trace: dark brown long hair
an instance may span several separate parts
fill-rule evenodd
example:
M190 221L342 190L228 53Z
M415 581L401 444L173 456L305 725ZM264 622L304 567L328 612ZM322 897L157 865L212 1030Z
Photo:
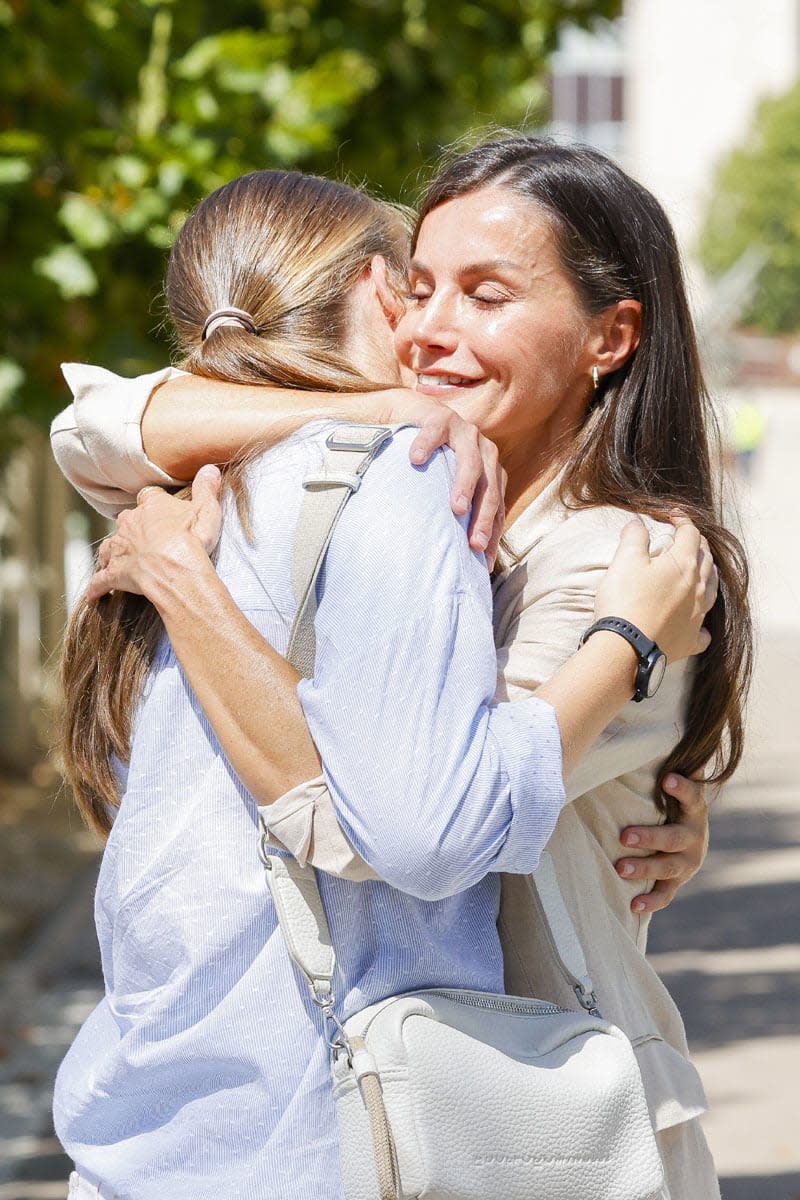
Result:
M344 349L350 325L352 289L375 255L382 255L398 291L406 289L408 225L402 211L339 182L293 172L259 171L235 180L206 198L184 224L170 255L165 292L184 370L227 382L270 383L309 390L358 391L382 386L365 378L347 360ZM134 712L164 633L156 609L141 596L118 593L94 605L81 600L67 625L62 663L64 706L62 749L64 770L85 821L102 836L108 834L120 795L115 764L128 762ZM203 327L211 311L234 306L251 315L257 332L232 325L219 326L204 340ZM226 481L241 506L243 463L226 468Z
M748 600L748 566L742 546L721 520L719 491L711 448L717 425L703 379L677 246L668 218L652 194L601 153L588 147L560 145L549 139L513 136L474 147L454 160L429 187L421 206L412 251L425 215L448 201L492 185L506 188L533 204L551 223L560 256L589 315L595 315L622 299L637 299L642 305L641 343L620 369L606 376L574 444L569 449L561 490L564 501L572 507L609 505L666 521L677 506L684 511L707 538L720 574L719 598L705 621L712 636L711 647L697 660L686 716L686 733L663 765L662 772L691 773L710 764L713 781L730 778L743 751L743 712L752 669L752 628ZM658 789L655 800L661 810L674 817L676 805Z

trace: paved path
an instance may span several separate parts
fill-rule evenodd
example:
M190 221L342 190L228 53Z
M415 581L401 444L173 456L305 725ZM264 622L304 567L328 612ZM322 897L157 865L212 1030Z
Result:
M723 1200L800 1200L800 1106L797 1099L800 1074L800 815L795 780L800 772L800 724L791 718L791 684L768 696L763 688L754 718L762 731L741 772L717 804L712 819L712 848L705 868L672 907L653 921L649 954L683 1011L692 1052L705 1082L712 1109L704 1123L723 1183ZM770 640L763 648L759 682L779 678L781 663L791 662L800 673L800 638L790 641Z
M0 788L0 1080L0 1200L63 1200L69 1165L53 1135L50 1122L50 1101L55 1070L81 1023L99 995L99 963L92 918L92 895L97 866L97 846L63 800L44 799L40 791L3 784Z
M650 952L686 1015L687 1031L713 1106L705 1125L723 1178L723 1200L800 1200L800 819L797 779L800 775L800 542L795 527L800 477L800 401L774 396L768 405L769 431L744 507L744 522L754 559L763 634L746 763L714 810L711 851L705 870L671 909L654 920ZM16 793L14 805L0 793L0 1166L0 1200L63 1200L68 1167L49 1126L50 1091L57 1064L98 993L98 971L91 916L91 891L96 865L88 838L60 804L45 806L34 792ZM7 965L16 950L16 966Z
M653 921L650 956L684 1012L690 1043L712 1105L705 1124L721 1177L724 1200L800 1200L800 808L800 541L796 515L800 502L800 397L768 392L763 401L768 421L767 435L749 485L739 493L742 522L754 572L754 591L761 632L745 762L715 807L712 820L712 848L704 870L671 908Z

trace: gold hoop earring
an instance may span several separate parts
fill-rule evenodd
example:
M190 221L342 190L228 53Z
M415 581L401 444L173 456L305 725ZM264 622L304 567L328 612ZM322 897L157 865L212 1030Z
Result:
M591 370L591 375L593 386L594 391L598 391L600 384L600 375L598 366L594 365Z

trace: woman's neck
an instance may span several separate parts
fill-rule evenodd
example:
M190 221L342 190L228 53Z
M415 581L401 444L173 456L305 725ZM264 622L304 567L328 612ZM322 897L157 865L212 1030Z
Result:
M507 474L506 500L506 526L511 525L557 476L568 461L574 444L576 430L572 429L569 433L562 431L558 437L541 436L507 447L497 444L500 451L500 461Z
M569 460L586 415L586 397L579 392L572 396L566 395L553 411L540 417L536 423L523 431L518 430L506 437L496 437L500 461L507 474L506 501L506 522L509 526L544 490L557 476ZM528 420L536 416L535 404L528 411Z
M506 493L506 526L510 526L517 519L557 476L563 465L561 461L551 462L532 475L529 469L526 478L514 479L509 471Z

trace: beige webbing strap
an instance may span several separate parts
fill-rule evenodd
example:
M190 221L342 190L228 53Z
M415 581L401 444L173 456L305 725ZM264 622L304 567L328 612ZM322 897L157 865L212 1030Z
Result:
M353 1065L359 1087L368 1115L375 1159L376 1174L379 1191L379 1200L398 1200L401 1195L400 1176L395 1144L384 1101L382 1088L376 1066L365 1042L361 1037L354 1036L349 1039ZM364 1069L360 1064L363 1057L370 1064Z
M303 482L305 493L298 518L292 576L297 608L287 650L287 658L305 678L313 677L316 648L314 622L317 607L316 582L338 519L349 498L359 487L364 473L380 448L402 426L340 425L327 437L325 455L319 470L307 477Z
M565 973L571 977L576 997L583 1008L594 1015L599 1016L598 1002L581 943L560 889L554 863L550 854L544 849L540 855L539 863L531 878L544 920L545 927L549 932L552 945Z

